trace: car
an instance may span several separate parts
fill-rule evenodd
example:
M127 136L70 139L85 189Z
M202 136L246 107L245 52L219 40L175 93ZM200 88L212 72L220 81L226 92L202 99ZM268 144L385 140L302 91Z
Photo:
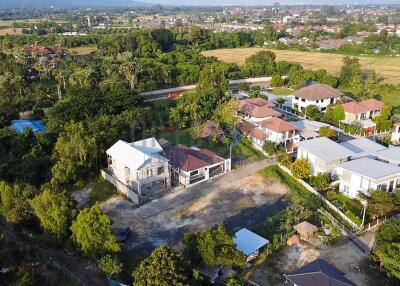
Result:
M128 226L124 226L118 229L118 238L120 242L124 242L126 241L128 237L130 232L130 228Z

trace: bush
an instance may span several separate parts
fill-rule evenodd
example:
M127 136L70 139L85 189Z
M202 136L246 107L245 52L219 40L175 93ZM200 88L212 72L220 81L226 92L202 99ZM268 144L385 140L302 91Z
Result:
M301 179L306 179L310 177L311 173L311 166L309 162L305 159L297 159L295 162L290 165L290 169L294 177Z
M316 190L321 191L325 190L329 187L330 181L330 177L328 173L319 173L315 176L311 176L310 181L311 186L315 188Z
M285 151L285 147L281 144L275 144L274 142L270 141L266 141L264 145L263 146L263 150L270 155L274 155L282 153L286 152Z
M284 154L279 154L277 157L277 162L282 165L288 168L289 168L291 163L292 163L292 159L291 158L287 153L282 153Z

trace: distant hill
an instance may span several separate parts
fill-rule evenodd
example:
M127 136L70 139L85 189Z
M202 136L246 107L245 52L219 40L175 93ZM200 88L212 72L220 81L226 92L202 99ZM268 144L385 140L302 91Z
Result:
M0 0L0 8L49 8L52 6L56 8L63 8L86 7L136 7L151 6L152 4L145 3L132 0L9 0L11 1L5 0L6 1Z

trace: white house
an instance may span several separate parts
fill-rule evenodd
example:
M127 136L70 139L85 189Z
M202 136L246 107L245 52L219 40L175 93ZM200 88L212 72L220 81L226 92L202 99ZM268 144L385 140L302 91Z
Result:
M169 189L170 185L170 178L168 160L160 154L163 150L155 138L149 138L147 139L131 143L120 140L117 142L106 151L108 162L108 175L111 176L110 181L115 184L118 189L130 196L127 192L131 191L138 195L138 204L141 200L146 199L154 193L163 190Z
M300 140L299 129L294 125L276 117L264 120L257 123L257 128L251 130L250 135L252 141L254 146L259 149L262 148L266 141L271 141L275 143L284 145L286 149L291 151L293 149L293 145Z
M395 144L399 145L400 143L400 123L396 123L395 125L394 123L394 129L391 135L391 141L394 145Z
M324 112L327 109L328 105L335 104L343 95L343 93L326 84L313 84L302 88L296 91L293 95L292 103L292 107L297 109L302 110L308 106L313 105L317 107L320 112Z
M395 165L365 157L361 158L345 162L337 166L336 172L340 179L339 187L339 191L347 195L352 198L355 198L361 192L369 196L371 190L381 190L391 192L400 187L400 167Z
M299 142L298 144L297 157L299 159L306 159L310 164L314 175L325 172L332 174L335 174L335 167L338 165L351 159L351 158L355 153L349 149L325 137L322 137L313 139Z
M231 169L231 163L230 159L224 159L208 149L200 149L179 144L177 145L171 143L163 139L159 141L163 150L163 156L168 159L171 166L171 172L172 184L180 184L186 187L189 187L212 178L230 171Z

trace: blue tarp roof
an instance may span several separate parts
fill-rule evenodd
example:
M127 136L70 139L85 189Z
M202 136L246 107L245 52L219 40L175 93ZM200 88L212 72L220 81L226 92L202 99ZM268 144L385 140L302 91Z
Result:
M19 133L22 133L24 129L29 128L30 128L34 131L32 132L43 132L45 131L45 127L40 121L36 120L12 120L11 123L11 127Z
M241 252L247 256L248 256L257 251L264 246L270 242L266 239L252 232L245 228L243 228L235 234L234 240L236 244L236 249Z

